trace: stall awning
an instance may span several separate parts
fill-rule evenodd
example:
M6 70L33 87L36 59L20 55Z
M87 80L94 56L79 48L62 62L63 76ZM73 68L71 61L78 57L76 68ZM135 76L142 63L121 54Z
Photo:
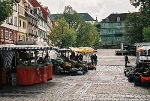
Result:
M12 45L0 45L0 50L25 50L23 49L28 50L46 50L44 49L52 50L53 48L53 47L46 45L48 46L38 45L14 45L10 44Z
M88 47L80 47L76 48L71 48L72 51L80 53L90 53L97 52L97 50L92 49L94 48Z

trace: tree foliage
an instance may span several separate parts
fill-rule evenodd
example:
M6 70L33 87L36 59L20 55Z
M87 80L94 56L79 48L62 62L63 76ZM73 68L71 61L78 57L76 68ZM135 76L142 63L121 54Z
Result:
M68 46L72 47L75 46L76 42L77 35L76 34L74 30L70 29L69 29L68 33L65 34L62 39L62 46L60 47L70 47Z
M143 27L144 25L143 29L144 27L143 32L144 40L147 41L150 41L149 38L150 40L150 37L148 33L149 32L150 22L150 0L134 0L133 6L134 5L136 7L140 6L138 7L140 7L140 12L143 17L143 22L144 24Z
M125 39L129 41L130 43L141 42L146 41L150 38L147 37L150 37L150 36L147 35L146 32L147 34L147 29L150 29L147 27L150 27L150 0L132 0L132 5L136 7L136 8L139 7L139 11L140 12L136 13L129 14L125 23L125 31L126 31L125 35Z
M12 7L13 9L13 6L14 0L0 0L0 25L9 17L12 15L13 11Z
M140 7L140 10L143 15L145 15L150 16L149 13L150 15L150 0L134 0L132 4L134 6L137 8L138 7Z
M53 28L50 34L49 33L49 37L54 45L61 47L64 46L73 46L75 43L76 38L76 34L73 30L68 28L68 25L64 18L63 17L59 19L58 18L56 22L57 22L55 26ZM71 39L71 43L70 41Z
M124 34L125 40L132 44L138 42L142 42L143 40L143 36L142 32L143 28L143 20L142 16L138 13L130 13L125 21L125 33Z
M77 35L77 40L78 46L94 46L95 43L98 37L98 41L99 39L99 35L96 29L96 27L95 27L90 23L85 22L81 27L78 32Z
M71 6L66 6L63 13L63 16L69 25L69 28L72 28L76 31L78 31L79 27L80 29L81 24L85 22L85 20L74 10L73 9Z
M64 18L64 19L66 22L66 27L69 29L65 30L64 29L65 36L61 36L62 40L61 42L57 42L58 39L56 39L56 37L55 37L55 45L56 45L56 41L58 46L59 45L60 47L60 43L62 43L61 45L66 47L69 46L90 46L99 45L96 43L100 42L95 40L99 40L99 37L96 27L90 23L85 22L85 21L81 16L81 15L76 12L71 6L66 6L64 10L63 14L62 14L58 16L57 15L57 19L59 19ZM54 38L55 35L56 36L56 31L53 31L52 29L52 31L51 38L54 39ZM60 29L58 28L61 28L58 23L59 20L55 21L58 22L56 26L58 26L53 29L58 30ZM63 32L58 32L61 33ZM68 24L68 28L67 26ZM53 37L52 35L54 35ZM60 38L59 40L60 41Z
M143 30L144 40L146 41L150 41L150 27L145 28Z
M138 7L140 7L140 11L143 16L144 16L144 20L145 26L146 27L150 26L150 18L149 20L150 16L150 0L134 0L133 6L134 5L136 7L140 6Z

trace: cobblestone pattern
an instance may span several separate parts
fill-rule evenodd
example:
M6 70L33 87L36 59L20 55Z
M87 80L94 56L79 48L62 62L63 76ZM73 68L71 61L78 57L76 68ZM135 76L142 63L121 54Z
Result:
M119 101L117 100L132 101L149 101L150 99L150 88L146 88L134 86L134 84L128 82L126 76L125 78L123 71L125 66L121 65L117 65L118 63L116 62L120 61L120 63L118 64L122 64L124 63L123 58L123 56L112 56L110 59L110 56L105 56L101 57L98 55L99 62L96 70L89 70L89 72L84 75L75 76L55 75L54 75L53 79L45 83L36 84L31 86L18 86L20 85L15 86L11 86L5 85L2 91L0 91L0 101L99 101L114 100ZM106 51L110 51L111 54L113 50L108 50ZM113 61L111 62L112 64L110 66L109 61ZM129 57L130 59L133 58L134 60L134 57ZM105 65L100 65L103 63Z

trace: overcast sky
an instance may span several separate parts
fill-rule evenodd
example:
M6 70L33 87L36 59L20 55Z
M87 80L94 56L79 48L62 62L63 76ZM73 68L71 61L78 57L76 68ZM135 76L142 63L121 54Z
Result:
M73 9L79 13L89 13L94 19L98 18L98 21L100 21L108 16L112 13L125 13L138 11L138 9L137 9L130 4L129 0L36 0L40 2L42 2L40 3L44 6L48 6L49 10L50 10L51 14L63 13L65 6L66 6L70 5Z

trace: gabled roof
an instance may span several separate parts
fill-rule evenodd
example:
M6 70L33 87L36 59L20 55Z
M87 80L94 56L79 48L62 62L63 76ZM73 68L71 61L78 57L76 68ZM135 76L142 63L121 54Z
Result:
M85 21L96 21L87 13L79 13Z
M54 19L55 20L56 20L58 16L63 15L61 14L50 14Z
M41 4L41 3L36 0L28 0L33 6L34 7L40 7L41 12L42 10L43 16L46 20L47 18L47 17L49 13L50 12L47 12Z
M95 20L87 13L77 13L80 14L82 18L86 21L97 21ZM51 15L56 21L57 16L61 15L63 14L51 14Z
M109 15L109 16L102 20L102 22L116 22L118 17L120 18L120 21L124 21L127 17L127 14L129 13L117 13L115 14L113 13Z

